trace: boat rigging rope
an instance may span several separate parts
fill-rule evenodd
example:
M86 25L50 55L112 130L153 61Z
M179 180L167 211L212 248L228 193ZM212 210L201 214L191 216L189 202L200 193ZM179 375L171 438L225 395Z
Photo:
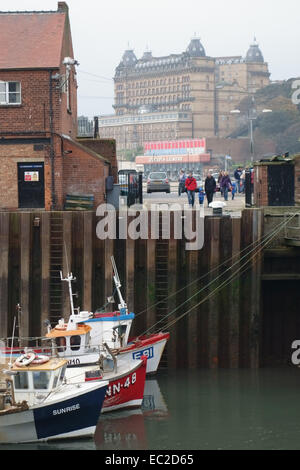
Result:
M249 248L250 248L258 243L257 240L247 246L242 250L235 254L230 258L226 260L206 273L200 277L192 281L191 283L187 284L182 288L176 291L159 301L149 306L145 309L135 314L135 318L136 318L162 303L163 303L182 292L186 289L189 288L200 281L204 279L214 272L219 270L222 266L226 266L230 262L231 262L238 257L238 262L240 262L240 255L245 252L248 252ZM280 232L284 227L286 223L285 221L278 225L275 230L279 229ZM261 242L266 239L271 235L268 234L261 238ZM297 215L297 213L291 217L288 222ZM273 233L275 232L270 232Z
M139 336L142 336L151 332L158 325L163 322L188 302L192 301L191 300L213 284L219 279L234 268L234 266L239 265L243 259L248 258L250 253L254 252L254 254L241 266L227 279L223 282L207 296L203 299L197 304L193 306L187 311L175 319L164 326L164 328L168 329L189 313L194 309L199 306L207 300L213 295L217 292L225 287L232 282L233 279L241 274L242 268L248 265L264 248L279 234L286 224L287 224L297 215L295 214L289 219L280 224L269 234L263 239L259 243L258 241L254 242L256 246L248 253L241 258L238 259L232 266L215 278L209 283L198 291L193 295L186 300L180 305L170 312L163 318L161 319ZM221 266L219 266L211 271L213 272ZM161 331L161 327L160 329L155 331L157 332ZM242 272L244 273L248 268Z

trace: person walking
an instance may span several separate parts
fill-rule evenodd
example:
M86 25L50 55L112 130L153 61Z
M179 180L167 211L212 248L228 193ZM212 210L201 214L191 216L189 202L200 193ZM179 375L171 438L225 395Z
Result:
M221 196L223 196L223 190L221 184L222 179L224 175L224 171L220 171L219 174L218 179L218 183L220 187Z
M243 193L245 192L245 170L243 170L241 175L240 182L240 192Z
M213 197L216 190L216 183L215 179L212 175L212 173L208 173L208 175L205 181L205 191L207 198L208 202L208 206L213 201Z
M185 187L186 175L184 171L185 170L180 170L179 178L178 180L179 184L178 189L178 193L179 197L180 197L182 193L186 191Z
M240 192L240 184L242 171L241 167L240 167L236 169L234 173L234 177L236 181L236 185L238 189L238 192Z
M193 172L190 172L185 182L185 187L187 191L189 204L193 209L195 202L195 194L197 187L197 182L196 180L193 176Z
M236 199L235 198L235 194L237 193L237 184L236 182L232 182L232 200Z
M228 201L228 194L232 187L232 185L231 180L227 171L225 172L220 184L221 185L222 193L224 196L224 200L227 201Z
M198 195L199 197L199 204L202 206L204 204L205 196L205 191L203 187L201 187L200 186Z

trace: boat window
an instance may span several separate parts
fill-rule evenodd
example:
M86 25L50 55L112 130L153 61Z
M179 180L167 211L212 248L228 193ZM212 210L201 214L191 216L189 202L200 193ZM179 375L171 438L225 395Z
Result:
M72 336L70 339L70 346L72 351L76 351L80 350L81 340L81 336Z
M33 379L34 389L37 390L44 390L48 389L51 376L51 372L37 371L38 372L33 372Z
M26 372L18 372L14 377L14 382L16 391L17 390L27 390L29 387L28 383L29 383L28 377L28 373Z
M58 337L57 339L56 337L56 341L57 349L58 353L62 353L66 351L66 338L64 337Z
M58 381L60 375L61 369L57 369L54 373L53 388L56 388Z
M62 384L65 376L66 368L67 370L67 365L66 365L62 368L60 377L59 379L61 385Z

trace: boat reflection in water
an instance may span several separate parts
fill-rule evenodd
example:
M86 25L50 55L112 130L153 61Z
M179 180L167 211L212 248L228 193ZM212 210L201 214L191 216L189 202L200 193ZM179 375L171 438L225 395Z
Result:
M95 442L97 450L146 450L148 447L147 439L146 424L149 419L162 420L168 418L168 409L160 390L157 380L147 380L145 386L144 397L141 409L127 410L112 413L102 414L97 426L95 434Z
M163 420L169 416L167 406L159 387L157 380L146 380L144 392L144 396L142 404L143 415L148 418L152 419Z

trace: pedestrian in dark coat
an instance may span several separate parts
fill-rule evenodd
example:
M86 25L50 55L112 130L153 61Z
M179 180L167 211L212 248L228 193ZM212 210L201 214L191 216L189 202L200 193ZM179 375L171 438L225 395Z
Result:
M178 180L179 184L178 189L178 194L180 197L182 193L185 192L186 192L185 183L186 179L186 175L183 169L182 171L181 169Z
M216 183L215 179L210 172L208 175L205 181L205 190L208 202L208 206L213 200L213 197L216 190Z
M220 184L221 186L222 193L224 196L224 200L227 201L228 201L228 194L230 190L231 192L232 186L231 180L227 171L225 172Z

